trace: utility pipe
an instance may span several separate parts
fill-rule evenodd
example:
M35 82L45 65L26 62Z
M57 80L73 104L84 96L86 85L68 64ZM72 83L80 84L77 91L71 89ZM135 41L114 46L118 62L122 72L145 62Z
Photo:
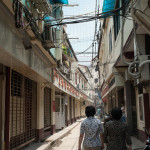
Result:
M124 29L125 19L124 17L122 21L121 34L121 59L125 64L129 65L128 69L128 73L135 78L138 78L140 74L141 73L132 73L131 70L132 65L136 64L140 64L139 63L138 61L130 62L125 61L123 57L123 47L124 35L123 37L124 33ZM137 53L136 49L137 51L136 47L134 51L134 56L136 56L136 51ZM134 28L134 34L135 36L133 37L137 37L136 36L135 33L136 35L135 30ZM135 42L136 40L136 38L135 38ZM135 47L137 46L136 44ZM135 28L135 26L133 27Z
M150 63L150 60L145 60L147 61L143 61L139 66L140 69L143 65Z
M124 35L124 29L125 19L124 17L122 21L121 34L121 50L120 48L121 54L121 59L123 62L124 63L128 65L132 64L131 63L124 60L123 55L123 49Z
M140 74L140 72L132 73L131 70L133 68L130 68L134 65L137 65L135 64L139 65L139 61L135 61L131 63L128 68L128 73L135 78L139 78ZM134 67L135 67L136 66L134 66Z

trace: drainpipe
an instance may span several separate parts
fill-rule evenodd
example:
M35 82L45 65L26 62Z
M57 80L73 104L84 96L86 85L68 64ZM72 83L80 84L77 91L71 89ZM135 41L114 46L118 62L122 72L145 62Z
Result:
M121 59L123 62L124 63L128 65L132 64L131 63L124 60L123 53L123 49L124 35L124 28L125 22L125 18L123 18L122 21L121 34L121 50L120 48L121 54Z
M134 66L135 68L136 65L139 66L139 60L138 62L139 58L139 50L137 42L136 31L135 22L133 19L133 27L134 31L133 29L134 33L134 62L130 63L128 69L128 73L136 79L137 78L139 78L140 74L140 72L132 73L131 70L132 68L130 67Z
M125 61L123 55L123 48L124 34L124 29L125 19L124 17L122 21L121 34L121 50L120 48L121 54L121 59L123 62L124 63L130 66L128 68L128 73L135 78L139 78L140 73L136 74L138 73L133 73L130 71L132 66L136 64L140 64L139 63L138 61L130 62ZM136 48L137 44L135 44L134 55L135 56L137 56L137 49ZM133 34L135 35L134 38L136 42L136 33ZM135 32L135 25L134 27L134 32Z

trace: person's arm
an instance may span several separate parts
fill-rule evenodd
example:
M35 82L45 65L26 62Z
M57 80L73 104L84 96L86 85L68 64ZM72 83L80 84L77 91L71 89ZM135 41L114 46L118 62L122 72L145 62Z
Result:
M85 130L84 122L82 122L81 125L80 129L80 133L78 145L78 150L81 150L81 146L84 134Z
M103 133L100 133L101 144L101 148L104 149L104 138Z
M101 147L101 149L104 149L104 138L103 134L104 132L102 123L100 121L100 129L99 127L100 135Z
M83 139L83 135L81 134L80 133L79 139L78 150L81 150L81 144Z

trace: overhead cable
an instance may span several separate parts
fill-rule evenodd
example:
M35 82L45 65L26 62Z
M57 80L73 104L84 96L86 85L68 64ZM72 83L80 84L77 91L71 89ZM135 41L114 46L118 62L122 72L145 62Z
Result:
M58 23L53 25L49 25L52 26L60 25L69 24L73 24L87 22L95 20L95 19L106 18L117 14L117 12L121 10L126 7L127 7L128 3L125 3L122 7L109 11L98 14L97 15L97 16L90 17L86 19L81 19L74 21L66 22Z

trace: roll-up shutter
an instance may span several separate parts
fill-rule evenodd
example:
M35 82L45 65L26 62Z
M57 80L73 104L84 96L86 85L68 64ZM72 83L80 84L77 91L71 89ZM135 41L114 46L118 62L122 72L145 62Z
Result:
M26 144L35 139L36 135L35 128L36 130L36 83L33 81L29 79L14 71L12 71L11 80L11 90L10 109L10 149L16 148Z
M51 128L51 90L50 89L46 87L44 90L44 129L46 129L46 130Z

